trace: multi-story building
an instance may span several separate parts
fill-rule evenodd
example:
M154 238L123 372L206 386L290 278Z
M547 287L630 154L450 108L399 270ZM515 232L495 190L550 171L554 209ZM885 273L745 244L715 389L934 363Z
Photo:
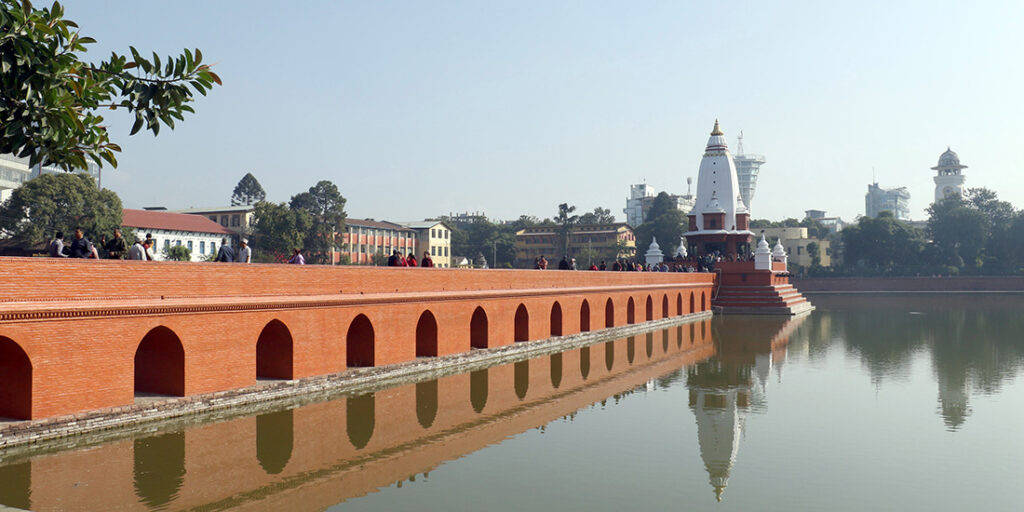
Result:
M411 253L415 254L418 261L422 256L421 251L417 251L417 232L393 222L377 221L366 219L350 219L345 220L345 231L342 235L343 251L346 251L352 264L372 264L374 260L374 255L378 253L385 258L391 255L394 250L398 250L404 257Z
M191 252L191 261L203 261L216 254L219 246L224 238L230 238L234 232L206 218L200 216L162 211L123 209L122 226L126 228L132 228L141 239L147 234L151 234L156 243L152 249L157 260L165 259L164 253L173 246L186 246Z
M241 205L239 206L230 206L206 208L191 208L179 210L175 212L180 213L205 216L212 221L218 223L223 227L229 229L237 240L251 235L253 226L254 216L254 205ZM161 208L152 208L153 211Z
M805 210L805 217L819 222L823 226L829 229L833 233L839 232L845 227L846 223L839 217L830 217L826 216L826 212L821 210Z
M781 228L765 228L761 230L766 238L773 242L778 239L786 250L789 264L810 267L812 263L812 256L808 248L813 243L817 244L820 258L820 265L826 267L831 266L831 249L829 241L809 237L807 227L785 227Z
M613 223L611 224L585 224L573 226L570 232L568 247L568 256L577 258L577 264L581 267L604 260L609 262L617 258L631 257L635 254L636 242L633 230L627 223ZM530 227L516 232L516 267L529 268L538 256L545 256L553 269L563 255L560 227L555 225Z
M421 221L400 222L400 225L417 233L417 239L418 255L422 258L422 252L429 252L436 268L451 268L452 263L451 244L451 227L443 221L428 220Z
M647 214L651 208L657 195L654 188L646 184L636 184L630 186L630 196L627 200L627 206L622 210L626 215L626 223L634 227L638 226L643 223L646 219ZM670 199L672 200L676 208L685 213L690 211L695 204L695 199L689 189L686 195L669 194ZM692 182L692 178L687 178L688 189Z
M58 174L66 172L61 169L51 166L41 166L29 167L29 158L20 158L10 154L0 154L0 203L9 198L13 191L28 181L43 174ZM100 175L100 167L94 163L89 163L86 169L78 170L73 172L87 174L98 182Z
M866 217L877 217L880 212L885 211L891 212L896 219L903 220L909 220L909 206L910 194L905 187L886 189L881 188L877 183L873 183L868 186L868 191L865 197L866 205Z
M737 174L740 195L746 207L749 209L755 192L760 168L766 161L765 157L761 155L745 154L743 147L743 133L741 131L737 139L737 151L733 158Z

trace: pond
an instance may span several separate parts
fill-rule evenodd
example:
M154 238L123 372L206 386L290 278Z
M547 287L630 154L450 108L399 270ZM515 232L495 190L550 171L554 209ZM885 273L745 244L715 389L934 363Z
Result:
M893 510L1018 509L1017 484L1022 479L1024 386L1016 379L1024 360L1024 295L919 295L819 295L810 297L819 309L802 317L722 316L523 361L419 383L213 423L180 425L47 453L0 456L0 505L36 510L677 510Z

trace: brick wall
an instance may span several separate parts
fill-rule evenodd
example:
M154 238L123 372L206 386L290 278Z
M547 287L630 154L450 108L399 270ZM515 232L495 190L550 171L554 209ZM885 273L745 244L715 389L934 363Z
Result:
M339 267L19 258L0 258L0 345L20 347L30 363L31 413L11 416L41 418L133 403L138 382L189 395L251 386L257 382L257 342L268 328L277 344L290 338L292 378L343 372L347 367L347 353L369 342L375 366L410 361L416 357L416 326L427 311L436 319L436 351L439 356L470 351L470 323L474 310L481 307L487 318L487 347L513 344L516 310L523 306L528 340L544 339L552 335L551 312L555 305L561 310L561 333L567 335L580 332L581 310L589 309L590 330L628 324L627 305L631 298L635 306L634 323L646 320L648 300L655 319L663 317L662 303L669 302L669 317L690 313L691 294L697 311L710 306L712 274ZM135 367L168 354L167 339L180 343L184 368ZM358 316L366 316L373 330L372 339L349 337L350 327ZM160 339L158 356L138 348L146 337ZM24 399L23 393L12 397L0 394L0 400L12 402ZM280 373L283 364L260 365ZM268 352L280 355L281 345ZM605 317L609 300L611 316Z

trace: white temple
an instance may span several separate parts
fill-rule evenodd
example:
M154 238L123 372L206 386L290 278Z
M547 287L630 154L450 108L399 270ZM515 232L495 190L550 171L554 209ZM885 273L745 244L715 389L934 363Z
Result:
M735 255L748 249L753 233L748 229L750 212L740 195L738 178L734 161L728 150L727 141L716 120L699 168L697 187L696 204L689 214L689 230L684 234L693 252L703 254L717 251L723 255L731 254Z
M958 196L963 195L964 189L964 185L966 178L961 171L968 167L961 164L957 154L947 147L947 150L940 157L937 166L930 168L938 172L934 178L935 186L935 202L939 202L948 196Z

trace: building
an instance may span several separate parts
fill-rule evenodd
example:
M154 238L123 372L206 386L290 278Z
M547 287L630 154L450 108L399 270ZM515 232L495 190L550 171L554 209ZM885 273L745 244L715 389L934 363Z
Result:
M202 215L226 228L230 230L236 239L240 239L251 235L254 221L254 205L242 205L238 206L231 206L204 208L191 208L175 211L181 213L197 215ZM163 208L147 208L147 210L158 210Z
M614 259L632 257L636 250L636 242L633 230L627 223L613 223L611 224L580 224L572 226L569 237L568 248L568 256L577 258L578 266L589 267L590 263L598 263L602 260L609 262ZM554 267L561 258L563 252L560 227L556 225L530 227L517 231L515 240L516 258L516 266L522 268L532 267L534 260L540 256L545 256Z
M788 257L788 263L810 268L812 264L812 257L807 246L813 243L817 244L820 258L819 265L826 267L831 266L831 249L829 241L809 237L807 227L785 227L781 228L766 228L761 231L768 240L780 242Z
M153 251L157 260L165 259L164 253L172 246L186 246L191 252L191 261L203 261L217 254L217 249L223 238L230 238L234 232L209 219L200 216L162 211L123 209L122 227L135 229L137 237L143 238L150 233L155 240Z
M468 212L454 213L450 212L447 216L443 216L442 219L456 226L461 226L481 222L485 222L488 220L486 216L483 212Z
M866 205L865 213L867 217L877 217L880 212L884 211L888 211L892 213L894 217L900 220L909 220L909 206L910 194L905 187L886 189L881 188L877 183L871 183L868 188L868 192L865 197Z
M765 156L759 155L745 154L743 147L743 135L742 130L737 138L737 153L733 158L737 173L740 195L744 203L749 209L755 192L760 168L766 161Z
M938 173L933 178L935 185L935 202L938 202L947 197L952 196L962 196L964 192L964 185L966 178L961 171L968 167L961 164L957 154L948 147L946 151L940 155L937 166L930 168Z
M840 217L830 217L826 216L826 212L821 210L805 210L805 218L817 221L820 224L830 230L831 233L836 233L842 230L846 224Z
M647 214L651 208L657 195L654 188L644 183L630 186L630 196L627 200L627 204L623 211L626 215L626 223L634 227L641 225L646 219ZM686 181L688 185L687 195L668 194L676 208L684 212L689 212L693 207L695 203L694 197L689 189L693 179L688 177Z
M374 264L374 255L379 253L384 257L390 256L395 249L406 256L410 253L414 253L419 261L422 252L417 250L417 232L396 223L366 219L350 219L345 220L345 232L342 236L343 250L347 253L352 264Z
M429 251L435 266L441 268L450 268L452 263L451 244L451 227L443 221L427 220L425 221L414 221L398 223L403 227L415 231L417 235L416 243L418 254L422 259L422 253Z
M65 173L62 169L52 166L29 166L29 158L20 158L12 154L0 154L0 203L9 198L14 191L28 181L43 174L56 174ZM99 184L100 167L94 163L89 163L86 169L73 171L89 175Z
M690 229L684 234L690 247L690 255L699 255L718 251L724 255L748 254L753 233L748 229L750 213L739 193L739 184L736 169L724 135L716 120L699 167L696 204L688 215Z

